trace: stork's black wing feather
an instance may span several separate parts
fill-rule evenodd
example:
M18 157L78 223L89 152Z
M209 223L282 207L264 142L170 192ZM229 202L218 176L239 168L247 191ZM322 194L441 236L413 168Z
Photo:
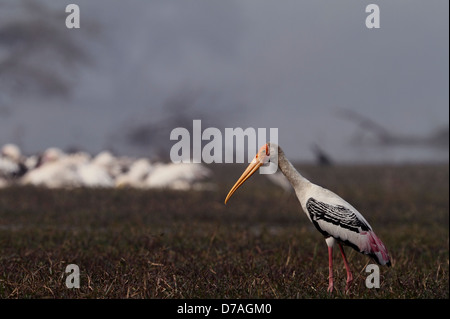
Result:
M320 232L326 236L331 236L327 233L319 226L318 222L321 220L349 230L355 232L359 233L361 231L370 231L370 226L366 224L363 220L359 219L353 211L341 205L331 205L317 200L312 197L307 200L306 207L313 223Z

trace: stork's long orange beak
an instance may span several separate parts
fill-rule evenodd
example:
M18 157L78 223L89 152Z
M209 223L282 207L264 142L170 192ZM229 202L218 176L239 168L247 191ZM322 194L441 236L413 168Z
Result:
M248 179L263 165L265 157L269 155L269 149L267 144L263 146L253 159L250 164L229 192L225 200L225 205L227 202L238 188Z

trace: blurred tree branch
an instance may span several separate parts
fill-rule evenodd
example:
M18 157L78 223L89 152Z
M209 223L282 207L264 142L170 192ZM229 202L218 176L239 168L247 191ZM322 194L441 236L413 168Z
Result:
M89 64L91 59L81 44L81 36L86 34L79 30L70 30L65 27L65 11L63 7L59 10L51 9L38 1L23 0L18 3L2 5L3 14L0 20L0 87L2 92L13 97L30 95L44 97L66 97L70 94L76 67ZM4 15L7 11L11 11L11 15Z

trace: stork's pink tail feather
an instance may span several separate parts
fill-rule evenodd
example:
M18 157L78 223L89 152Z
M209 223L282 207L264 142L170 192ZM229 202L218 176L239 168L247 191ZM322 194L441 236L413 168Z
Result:
M390 266L391 264L389 255L387 250L383 243L376 235L373 231L367 231L366 233L367 237L367 241L365 249L363 249L364 252L370 255L381 265L385 265Z

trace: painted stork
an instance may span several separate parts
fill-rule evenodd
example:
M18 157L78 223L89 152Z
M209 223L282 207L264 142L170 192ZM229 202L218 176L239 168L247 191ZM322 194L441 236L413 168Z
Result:
M225 204L239 187L258 170L261 166L270 162L278 163L279 168L289 181L293 187L304 212L316 228L324 237L328 247L329 263L329 281L328 292L332 292L334 288L333 275L333 262L332 258L333 246L338 243L347 273L346 289L347 293L353 278L342 244L350 246L359 252L368 255L381 265L392 265L387 250L381 240L377 237L369 224L361 214L351 205L333 192L312 183L301 175L288 160L279 146L273 143L266 143L258 152L248 167L229 192L225 200Z

